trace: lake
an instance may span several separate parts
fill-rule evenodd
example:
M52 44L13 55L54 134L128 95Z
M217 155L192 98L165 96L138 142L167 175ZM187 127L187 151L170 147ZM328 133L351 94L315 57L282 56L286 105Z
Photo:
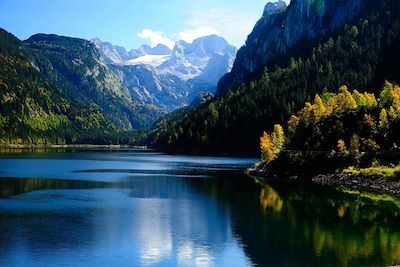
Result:
M148 151L127 150L78 150L74 151L18 150L0 154L0 266L97 266L321 266L388 266L400 264L400 201L387 197L346 193L321 186L273 180L267 183L261 183L243 174L243 169L255 163L258 159L240 158L174 156Z

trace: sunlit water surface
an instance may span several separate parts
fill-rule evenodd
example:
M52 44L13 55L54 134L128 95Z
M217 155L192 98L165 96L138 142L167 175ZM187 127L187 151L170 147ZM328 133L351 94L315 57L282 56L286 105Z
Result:
M400 203L395 199L387 200L375 196L371 198L339 192L331 189L308 185L279 183L261 184L243 174L243 169L255 163L257 159L205 157L171 156L152 152L128 150L116 151L27 151L23 150L0 154L0 248L0 266L205 266L387 266L400 264Z

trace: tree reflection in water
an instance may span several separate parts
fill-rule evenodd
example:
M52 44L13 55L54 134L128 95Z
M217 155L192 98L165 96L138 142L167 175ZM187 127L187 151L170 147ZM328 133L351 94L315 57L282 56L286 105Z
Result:
M394 198L389 200L385 197L371 195L367 197L357 194L351 194L315 185L295 183L284 183L274 180L262 183L258 182L254 183L247 177L239 175L235 178L231 173L229 179L223 178L198 182L196 186L229 204L231 211L233 229L242 241L247 255L259 266L390 266L400 263L400 201Z
M355 265L374 265L378 264L388 265L400 262L400 232L397 224L400 214L395 202L388 202L360 197L331 192L313 192L280 188L275 186L276 190L271 185L263 185L260 194L260 202L263 208L270 207L273 212L278 213L289 222L287 231L291 233L296 242L290 242L293 250L300 249L296 246L300 243L306 247L313 248L315 259L329 262L329 259L334 260L336 265L344 266ZM278 193L280 189L281 195Z
M207 243L224 245L227 241L227 236L238 238L247 257L257 266L390 266L400 263L400 200L383 196L354 194L309 184L287 183L278 180L271 180L266 183L256 183L248 177L240 173L223 171L223 173L210 173L208 178L202 177L175 177L169 176L133 177L126 181L104 182L46 179L0 179L0 197L7 197L37 190L56 189L127 188L130 199L156 199L162 203L166 200L171 200L175 211L184 210L174 217L171 231L165 231L175 234L175 238L194 236L202 244ZM135 221L143 217L143 225L150 225L146 219L155 209L146 205L140 214L134 216ZM75 225L91 228L86 222L86 214L80 221L79 217L73 217L68 229ZM157 217L162 216L170 217L172 210L162 210L153 215ZM99 214L94 213L93 218L95 223ZM185 243L183 247L194 247ZM113 215L106 218L118 218ZM192 203L204 204L199 206ZM62 240L68 239L63 235Z

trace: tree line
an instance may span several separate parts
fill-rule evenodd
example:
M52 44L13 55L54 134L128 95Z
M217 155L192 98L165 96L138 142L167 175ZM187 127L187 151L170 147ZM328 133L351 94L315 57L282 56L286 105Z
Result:
M351 88L361 88L373 91L381 86L384 79L399 83L399 77L396 69L400 56L398 48L400 41L400 3L396 1L388 1L389 5L384 11L378 11L345 27L328 37L323 41L316 43L310 53L289 59L287 64L275 65L271 62L263 71L260 78L238 87L199 106L183 112L178 116L161 121L151 135L149 142L155 145L175 151L196 150L204 151L221 150L225 151L250 150L256 151L258 140L264 129L272 130L275 123L282 123L288 120L295 111L302 107L305 101L310 101L312 96L318 93L323 94L346 84Z

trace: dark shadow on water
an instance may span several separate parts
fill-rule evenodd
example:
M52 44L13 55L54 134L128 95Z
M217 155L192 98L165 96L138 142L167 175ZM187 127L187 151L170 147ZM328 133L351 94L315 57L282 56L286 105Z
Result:
M95 182L75 180L48 179L36 178L0 178L0 198L6 198L17 195L31 192L41 190L68 189L82 189L105 188L112 188L120 185L115 183L99 182Z
M237 171L227 168L220 167L216 167L198 168L194 167L190 168L186 167L185 168L161 170L151 170L129 169L99 169L81 170L73 172L75 173L117 173L128 174L132 174L163 175L167 175L180 176L193 175L201 176L210 175L214 175L218 174L222 172L227 173L236 173Z
M392 266L400 263L400 200L393 199L388 201L382 196L365 197L341 192L334 189L316 185L285 183L276 180L261 184L240 174L235 177L223 178L223 174L219 179L195 180L190 181L199 191L206 192L213 197L225 202L230 205L233 230L242 241L245 252L257 266Z

